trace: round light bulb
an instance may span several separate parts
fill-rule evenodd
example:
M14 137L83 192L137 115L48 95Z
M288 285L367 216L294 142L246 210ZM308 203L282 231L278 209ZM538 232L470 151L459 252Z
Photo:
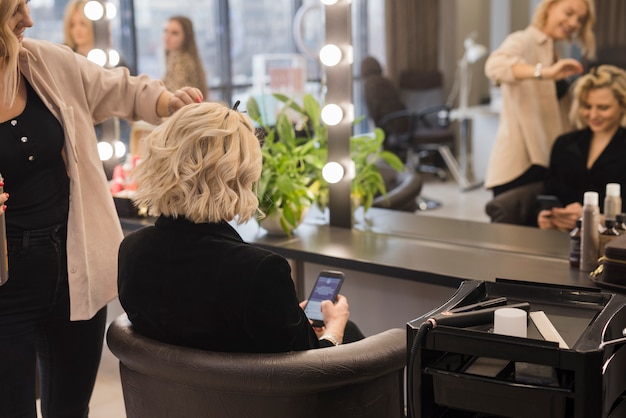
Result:
M117 13L117 8L114 3L110 2L106 2L106 7L105 5L106 12L106 16L108 20L112 20L116 17Z
M330 67L337 65L341 61L342 57L342 53L341 49L337 46L333 44L328 44L321 48L319 56L322 63L327 66Z
M120 61L120 54L114 49L110 49L108 53L108 59L110 66L114 67L118 65Z
M126 147L124 143L120 141L114 141L113 145L114 151L114 153L117 158L121 158L125 156L126 154Z
M99 156L101 161L107 161L111 159L114 154L114 152L113 148L111 144L105 141L100 141L97 145Z
M323 167L322 174L323 178L329 183L333 184L337 183L342 180L344 175L345 171L342 165L337 162L329 162Z
M99 20L103 17L104 13L104 8L102 4L98 1L93 0L86 3L84 7L84 13L87 18L93 21Z
M87 58L91 61L101 66L105 65L107 61L107 55L103 50L96 48L94 49L93 49L88 53Z
M323 107L321 114L322 121L328 125L332 126L336 125L342 121L343 117L343 111L339 105L335 104L330 104Z
M322 3L326 5L332 5L336 4L338 0L321 0Z

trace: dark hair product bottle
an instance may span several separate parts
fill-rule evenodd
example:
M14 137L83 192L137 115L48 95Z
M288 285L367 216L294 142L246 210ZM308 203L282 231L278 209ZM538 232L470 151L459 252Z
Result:
M569 262L571 267L579 268L580 264L581 246L581 232L582 218L579 218L576 222L576 226L572 230L569 235L570 239L569 254Z
M579 267L581 271L590 272L596 269L599 252L599 208L598 204L599 196L597 192L588 191L584 193L583 208L581 228L581 255Z
M608 183L606 186L606 195L604 201L604 211L605 219L616 220L616 215L622 213L621 186L619 183Z
M616 215L616 219L615 228L620 234L620 235L625 233L626 231L626 226L624 223L625 217L626 216L622 213Z
M606 244L619 236L620 234L615 227L615 221L611 219L605 219L605 229L599 236L599 255L600 257L604 256Z

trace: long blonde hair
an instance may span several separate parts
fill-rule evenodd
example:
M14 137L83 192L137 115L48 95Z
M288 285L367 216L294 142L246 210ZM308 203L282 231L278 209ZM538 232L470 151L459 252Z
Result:
M587 7L587 15L580 29L573 37L570 41L574 42L580 46L582 54L589 59L594 59L596 51L596 43L595 36L593 32L593 27L596 21L596 12L595 5L593 0L583 0ZM535 9L532 21L532 25L540 29L543 29L547 21L550 7L562 0L542 0Z
M617 101L624 112L620 124L622 127L626 127L626 71L618 67L611 65L601 65L591 69L588 73L578 79L574 89L574 100L570 112L570 118L574 125L579 129L585 128L587 124L580 114L580 107L586 99L587 94L592 90L603 88L610 88Z
M79 12L82 20L87 24L87 26L92 28L92 34L93 32L93 22L86 17L84 13L84 8L88 1L89 0L75 0L69 2L65 8L64 17L63 31L64 35L64 44L70 47L73 51L77 52L78 46L75 41L71 33L71 21L73 16L75 12Z
M9 28L8 23L16 8L22 0L2 0L0 3L0 72L2 72L2 85L3 89L2 104L9 107L12 106L18 93L20 80L19 69L19 59L20 45L18 40L13 31L13 28Z
M131 174L138 185L133 199L139 207L147 207L151 215L181 216L195 223L229 221L236 218L239 223L248 221L258 210L258 200L256 193L256 184L261 174L262 162L261 148L251 121L246 115L213 101L184 106L143 140L141 162Z

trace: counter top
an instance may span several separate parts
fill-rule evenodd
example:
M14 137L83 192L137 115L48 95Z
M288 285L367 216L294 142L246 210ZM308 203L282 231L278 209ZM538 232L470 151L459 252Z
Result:
M371 209L364 224L351 229L316 224L320 220L300 225L292 237L271 236L254 221L241 225L234 225L244 240L276 252L287 258L301 262L322 264L342 269L349 269L410 280L455 287L464 279L494 281L498 278L574 287L597 288L587 275L568 266L568 234L512 225L494 224L430 217L383 209ZM150 224L150 221L122 220L125 232Z

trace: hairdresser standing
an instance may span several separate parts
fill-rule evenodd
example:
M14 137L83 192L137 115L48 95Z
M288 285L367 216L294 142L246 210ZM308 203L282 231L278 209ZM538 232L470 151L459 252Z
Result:
M9 258L9 281L0 288L0 374L3 384L0 393L0 416L4 418L35 417L35 373L37 360L41 373L41 404L43 417L85 418L101 355L106 317L106 304L116 297L117 249L123 235L98 153L93 125L109 117L138 118L155 124L185 104L203 100L201 94L196 88L182 88L172 95L161 83L144 76L131 77L126 69L105 70L66 47L42 41L24 39L25 29L33 25L27 0L0 0L0 171L4 178L4 194L0 195L0 209L6 216Z
M502 107L496 139L488 164L485 186L493 191L494 196L516 187L543 180L547 172L552 144L559 135L572 129L568 119L570 100L566 78L583 72L583 65L575 59L561 59L557 56L554 43L560 41L574 41L580 45L584 56L592 58L595 52L595 40L592 30L595 19L594 0L542 0L536 7L532 23L524 30L511 33L496 50L492 52L485 64L485 73L490 80L501 87L502 97Z

